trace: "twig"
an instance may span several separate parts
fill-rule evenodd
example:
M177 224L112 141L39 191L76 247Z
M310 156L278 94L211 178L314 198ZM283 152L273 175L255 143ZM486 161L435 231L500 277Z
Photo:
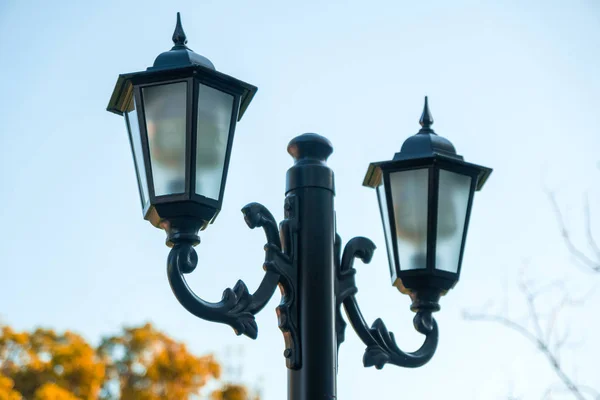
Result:
M558 315L566 306L570 301L569 296L565 294L562 299L557 306L555 306L550 315L546 326L546 334L545 339L547 343L551 341L553 331L557 321Z
M584 198L584 217L586 229L586 234L589 245L594 252L597 259L598 268L600 269L600 247L597 243L592 233L591 220L591 216L589 202L589 197L587 194Z
M579 298L573 298L568 293L564 293L561 300L553 309L548 318L548 321L546 327L545 341L550 344L552 337L558 315L558 314L568 306L573 307L582 305L595 293L595 287L592 287L589 291ZM556 350L563 346L566 341L566 337L570 334L566 331L562 338L557 340L554 346Z
M600 400L600 392L599 392L593 388L583 385L579 385L579 389L588 393L592 396L593 396L593 400ZM543 398L542 396L542 400L544 399L549 395L556 391L557 392L563 392L567 391L567 390L563 388L558 388L554 386L556 385L551 385L545 392Z
M499 316L483 314L473 314L464 312L463 315L465 319L476 321L486 321L499 323L519 333L537 347L544 355L559 378L576 399L581 400L585 400L585 398L578 387L569 377L562 368L559 361L553 353L546 342L541 338L533 334L523 326L507 318Z
M572 241L561 212L553 192L546 189L546 192L548 196L560 228L561 234L570 253L579 261L595 272L600 272L600 257L597 261L593 260L575 246ZM591 224L591 223L588 218L588 223ZM591 236L591 227L589 233Z
M544 335L541 326L535 304L536 295L533 294L529 288L529 287L523 278L523 274L522 273L519 285L520 288L524 294L527 302L529 314L530 318L533 322L537 338L541 339Z

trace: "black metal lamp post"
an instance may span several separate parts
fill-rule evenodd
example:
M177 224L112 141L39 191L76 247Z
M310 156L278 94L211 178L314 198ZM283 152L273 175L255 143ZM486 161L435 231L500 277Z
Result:
M464 162L449 141L434 134L426 97L420 132L407 139L392 161L371 163L363 184L376 188L383 222L393 285L412 298L415 329L425 335L425 342L415 353L402 352L380 318L368 327L360 311L356 298L354 258L370 263L375 246L368 238L352 238L343 249L335 225L333 172L326 163L334 148L325 137L310 133L299 135L288 144L288 151L296 163L287 171L287 184L284 208L285 218L278 226L272 214L261 204L251 203L241 209L249 228L262 227L266 235L264 277L257 290L251 295L243 281L224 291L221 301L213 303L201 299L187 285L184 275L195 270L198 259L193 247L201 243L198 233L214 220L221 207L236 121L241 118L257 89L253 86L216 71L210 61L188 49L178 13L173 49L160 55L147 71L119 76L107 110L125 116L136 169L144 217L167 233L167 245L172 247L168 257L168 278L175 296L188 311L200 318L230 325L237 334L257 338L257 327L254 316L265 306L279 285L283 298L277 309L278 321L285 340L284 355L288 369L288 398L292 400L336 399L337 351L344 339L345 323L341 313L342 304L352 326L366 346L363 363L380 369L387 363L412 368L422 366L430 360L437 347L438 329L432 313L439 310L438 300L458 281L474 192L482 188L492 169Z

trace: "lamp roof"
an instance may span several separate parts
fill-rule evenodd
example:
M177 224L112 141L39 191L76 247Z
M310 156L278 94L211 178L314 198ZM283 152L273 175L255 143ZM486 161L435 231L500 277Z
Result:
M400 151L394 155L394 160L425 157L437 154L441 154L462 159L456 152L455 148L450 141L436 134L431 127L434 122L428 103L428 97L425 96L424 108L419 122L421 127L418 133L408 138L403 144Z
M212 62L205 57L194 52L187 47L187 38L182 26L180 13L177 13L177 23L172 38L174 45L171 50L161 53L156 59L153 65L144 71L124 74L119 75L107 107L107 111L121 115L130 108L133 96L133 81L146 83L191 76L192 74L203 77L209 85L216 85L220 87L230 88L240 94L241 98L237 121L241 119L257 91L257 87L220 72L216 70Z
M177 23L172 38L174 45L170 50L162 53L156 58L153 66L148 68L148 70L153 70L165 68L170 68L183 67L193 65L199 65L210 69L215 70L213 63L207 58L194 52L186 46L187 42L187 37L182 27L180 14L178 11L177 16Z
M454 147L450 141L436 134L431 127L434 121L428 103L428 98L426 95L423 111L419 122L421 127L418 133L406 139L402 146L400 151L395 154L392 160L370 163L362 185L375 188L381 184L383 169L412 168L436 162L443 162L464 167L471 168L478 171L477 190L481 189L492 171L490 168L485 167L465 162L462 156L458 155Z

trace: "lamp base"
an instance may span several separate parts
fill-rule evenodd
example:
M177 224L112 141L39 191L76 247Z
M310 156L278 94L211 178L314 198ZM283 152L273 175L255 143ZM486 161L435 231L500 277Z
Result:
M408 293L412 301L411 307L411 311L419 313L420 312L430 312L428 313L436 312L440 310L439 300L442 294L439 289L435 288L426 288L417 290L412 290Z
M168 247L172 247L179 243L185 243L194 246L198 245L201 242L198 233L205 224L203 220L191 217L177 217L166 220L166 219L160 222L159 226L166 231L167 235L166 244Z

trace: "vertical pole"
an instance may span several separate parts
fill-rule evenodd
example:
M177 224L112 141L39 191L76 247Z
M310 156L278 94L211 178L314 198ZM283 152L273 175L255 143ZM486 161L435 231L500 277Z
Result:
M327 400L336 398L337 360L337 350L335 330L334 255L335 228L334 223L334 183L333 172L326 164L326 160L333 151L331 143L325 138L317 134L307 133L294 138L288 146L288 152L295 158L295 165L288 170L286 196L294 195L297 206L297 220L298 224L297 241L297 288L298 325L301 351L301 368L288 370L288 400Z

